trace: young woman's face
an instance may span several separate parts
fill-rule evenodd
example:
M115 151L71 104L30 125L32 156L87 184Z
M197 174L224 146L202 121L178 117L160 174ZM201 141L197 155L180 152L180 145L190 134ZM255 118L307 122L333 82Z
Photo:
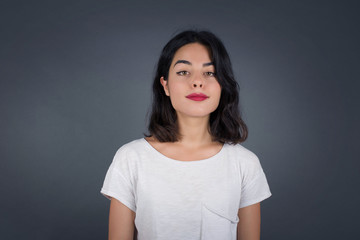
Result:
M215 111L219 104L221 93L221 87L216 78L214 65L211 61L208 49L205 46L198 43L193 43L182 46L175 54L173 60L170 66L168 78L166 81L162 76L160 80L166 94L170 98L172 105L176 111L178 116L199 117L207 117L211 112Z

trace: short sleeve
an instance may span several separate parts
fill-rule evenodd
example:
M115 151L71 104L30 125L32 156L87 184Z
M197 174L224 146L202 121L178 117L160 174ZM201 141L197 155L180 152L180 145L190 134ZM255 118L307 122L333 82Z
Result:
M259 160L255 154L252 157L244 167L242 179L241 196L239 207L240 208L246 207L251 205L262 201L268 198L272 195L264 172L262 168Z
M134 190L133 186L132 186L130 178L131 174L131 168L128 163L128 159L127 158L125 149L120 148L116 153L110 166L107 171L104 182L102 188L100 192L107 198L111 201L112 197L113 197L125 205L130 209L136 213L136 208Z

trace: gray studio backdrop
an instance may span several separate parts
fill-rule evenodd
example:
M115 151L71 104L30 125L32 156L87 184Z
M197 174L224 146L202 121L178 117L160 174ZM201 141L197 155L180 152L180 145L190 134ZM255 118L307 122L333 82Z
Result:
M192 27L209 29L221 38L229 51L236 76L241 88L241 108L250 133L248 140L243 145L258 155L268 179L273 196L262 203L262 239L280 240L327 239L354 239L359 233L356 229L359 224L359 182L358 144L359 100L358 96L359 54L358 7L356 1L215 1L0 1L0 185L1 189L0 208L0 239L107 239L109 201L99 193L107 170L117 149L123 144L140 137L146 130L146 117L151 99L151 84L155 65L162 47L176 32Z

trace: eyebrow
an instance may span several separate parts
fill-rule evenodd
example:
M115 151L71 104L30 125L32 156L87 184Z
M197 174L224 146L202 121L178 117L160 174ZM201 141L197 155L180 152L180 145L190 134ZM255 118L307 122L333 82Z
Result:
M190 62L186 60L179 60L174 64L174 68L176 64L181 63L189 65L192 65L191 62ZM209 63L205 63L204 62L203 67L214 65L214 63L212 62L207 62Z

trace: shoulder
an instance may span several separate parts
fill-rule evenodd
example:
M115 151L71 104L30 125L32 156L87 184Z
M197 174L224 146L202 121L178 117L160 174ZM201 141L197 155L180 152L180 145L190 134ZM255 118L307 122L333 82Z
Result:
M144 138L139 138L141 139L136 139L122 145L117 151L117 153L123 154L131 152L135 152L141 149L143 149L144 145Z
M113 161L115 165L132 165L138 157L138 155L144 148L144 140L142 137L141 139L137 139L122 145L116 152Z
M238 144L232 145L234 144L229 144L227 145L229 156L233 159L234 159L239 162L240 165L248 165L256 167L256 166L260 165L260 162L258 157L255 153L241 145L242 144Z

